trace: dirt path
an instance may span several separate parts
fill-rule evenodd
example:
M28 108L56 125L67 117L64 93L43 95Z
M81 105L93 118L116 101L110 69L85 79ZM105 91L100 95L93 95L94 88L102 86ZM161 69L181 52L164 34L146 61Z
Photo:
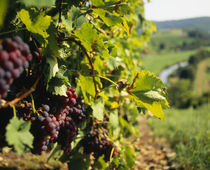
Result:
M163 139L158 138L154 138L152 131L147 122L145 118L141 118L140 123L140 140L137 142L135 142L135 147L138 152L135 165L134 170L175 170L180 169L174 164L172 160L173 160L176 154L170 148L166 143L167 142Z

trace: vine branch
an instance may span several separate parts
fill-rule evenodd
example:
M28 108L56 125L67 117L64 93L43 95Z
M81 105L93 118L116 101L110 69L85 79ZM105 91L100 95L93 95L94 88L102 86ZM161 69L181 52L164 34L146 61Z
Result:
M139 73L137 73L131 85L127 88L127 92L130 93L129 91L134 88L134 82L135 84L137 77L138 79Z
M57 27L58 29L62 21L61 17L62 15L62 6L63 0L60 0L59 7L58 11L59 9L59 14L58 25Z
M79 45L82 50L85 54L86 55L90 65L91 69L92 76L95 89L95 95L94 100L96 100L98 95L97 83L96 82L95 76L94 65L91 59L91 57L87 50L85 48L81 43L81 42L76 40L73 38L66 38L68 39L64 39L68 41L73 41L74 42L78 45Z
M41 78L41 76L39 76L33 85L29 90L25 92L20 96L11 101L8 102L3 105L2 107L5 107L3 108L10 106L14 106L15 104L23 99L29 95L35 90L38 83Z

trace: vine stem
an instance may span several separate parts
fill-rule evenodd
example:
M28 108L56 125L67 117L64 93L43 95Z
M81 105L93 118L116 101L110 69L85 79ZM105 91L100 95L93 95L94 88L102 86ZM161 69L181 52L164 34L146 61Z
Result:
M115 85L117 87L119 85L110 79L106 77L99 75L99 77L108 81Z
M127 88L127 92L130 94L130 90L134 88L134 82L135 84L137 77L138 79L139 73L137 73L131 85Z
M3 35L9 34L15 32L26 30L26 28L19 28L21 29L12 30L5 32L0 33L0 36Z
M38 83L41 78L41 76L39 76L33 85L29 90L25 92L19 97L15 98L15 99L4 104L2 107L5 107L3 108L10 106L14 106L15 104L23 99L29 95L35 90Z
M59 16L57 30L62 22L61 15L62 17L62 6L63 0L60 0L59 7L58 11L59 9Z
M72 41L79 45L82 50L85 54L86 55L90 65L91 69L92 76L95 90L95 95L94 100L96 100L98 95L97 83L96 82L95 76L94 65L91 59L91 57L87 50L85 48L81 43L81 42L76 40L73 38L68 38L64 40L71 41Z

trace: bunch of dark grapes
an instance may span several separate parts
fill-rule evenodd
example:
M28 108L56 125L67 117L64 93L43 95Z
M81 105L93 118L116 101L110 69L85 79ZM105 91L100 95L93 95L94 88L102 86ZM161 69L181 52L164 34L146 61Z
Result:
M53 95L46 101L51 102L51 107L47 104L43 105L38 110L39 115L31 113L29 114L23 114L26 118L32 122L31 131L34 136L34 140L33 147L34 145L33 153L37 153L40 154L48 149L48 145L53 142L58 142L66 154L69 154L71 150L71 144L75 137L78 133L78 129L80 125L86 118L84 106L82 102L79 99L74 89L69 87L67 90L67 97L60 97L56 96L52 99ZM59 105L55 104L59 102L61 103ZM59 108L54 108L55 105ZM30 117L30 119L27 118Z
M84 106L79 99L77 94L76 93L74 88L69 88L71 87L67 88L67 92L66 93L68 97L66 97L64 101L65 101L64 106L63 113L69 114L75 122L78 125L83 122L86 118Z
M56 118L53 114L49 114L50 109L48 105L44 105L37 111L39 112L39 116L34 115L34 116L31 117L32 126L31 124L31 133L33 134L34 138L33 147L33 151L31 152L41 154L42 152L47 150L48 148L48 144L56 140L57 139L60 127L59 123Z
M60 144L62 149L63 149L66 154L69 154L71 150L71 143L74 139L74 138L78 133L78 128L77 126L71 117L67 116L62 124L62 125L59 132L58 140L57 140L59 145Z
M58 138L58 142L61 146L63 150L64 150L66 154L69 154L71 150L71 143L74 139L74 138L77 134L79 125L86 119L85 111L84 106L80 100L79 99L77 94L76 93L74 88L70 88L69 86L66 93L67 95L68 96L63 99L63 107L60 112L59 111L56 115L56 117L59 121L61 129L60 130Z
M96 126L93 131L89 132L84 138L82 141L82 144L84 148L84 153L89 154L93 153L93 155L97 160L100 156L104 155L104 159L105 161L109 161L111 156L113 157L117 155L118 154L118 150L117 149L114 145L112 141L107 140L108 132L107 127L106 123L103 127L102 125L99 131L99 126Z
M7 96L8 90L14 79L18 78L23 71L29 66L29 62L32 58L32 56L28 45L24 43L20 37L16 37L12 38L9 38L3 39L0 45L0 99L8 97Z

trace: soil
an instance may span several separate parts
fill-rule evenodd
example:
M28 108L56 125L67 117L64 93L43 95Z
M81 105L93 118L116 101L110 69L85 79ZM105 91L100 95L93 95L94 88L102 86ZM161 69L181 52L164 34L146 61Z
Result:
M176 153L171 149L167 143L166 139L154 137L154 135L150 127L147 122L145 117L141 117L139 125L141 126L139 127L140 133L140 137L139 141L135 142L135 148L138 153L136 157L136 161L135 163L134 170L177 170L182 169L175 163L174 159L176 155Z
M133 170L177 170L181 168L176 165L173 160L174 160L176 153L170 149L170 148L167 144L165 139L158 138L154 137L153 133L146 120L147 119L142 117L140 120L140 139L134 143L135 148L137 152L136 157L136 162ZM48 155L45 153L41 156L35 155L28 153L20 156L9 148L4 148L0 155L0 169L22 170L22 169L26 170L31 169L56 169L67 170L68 168L67 164L62 163L58 161L51 160L47 162Z

